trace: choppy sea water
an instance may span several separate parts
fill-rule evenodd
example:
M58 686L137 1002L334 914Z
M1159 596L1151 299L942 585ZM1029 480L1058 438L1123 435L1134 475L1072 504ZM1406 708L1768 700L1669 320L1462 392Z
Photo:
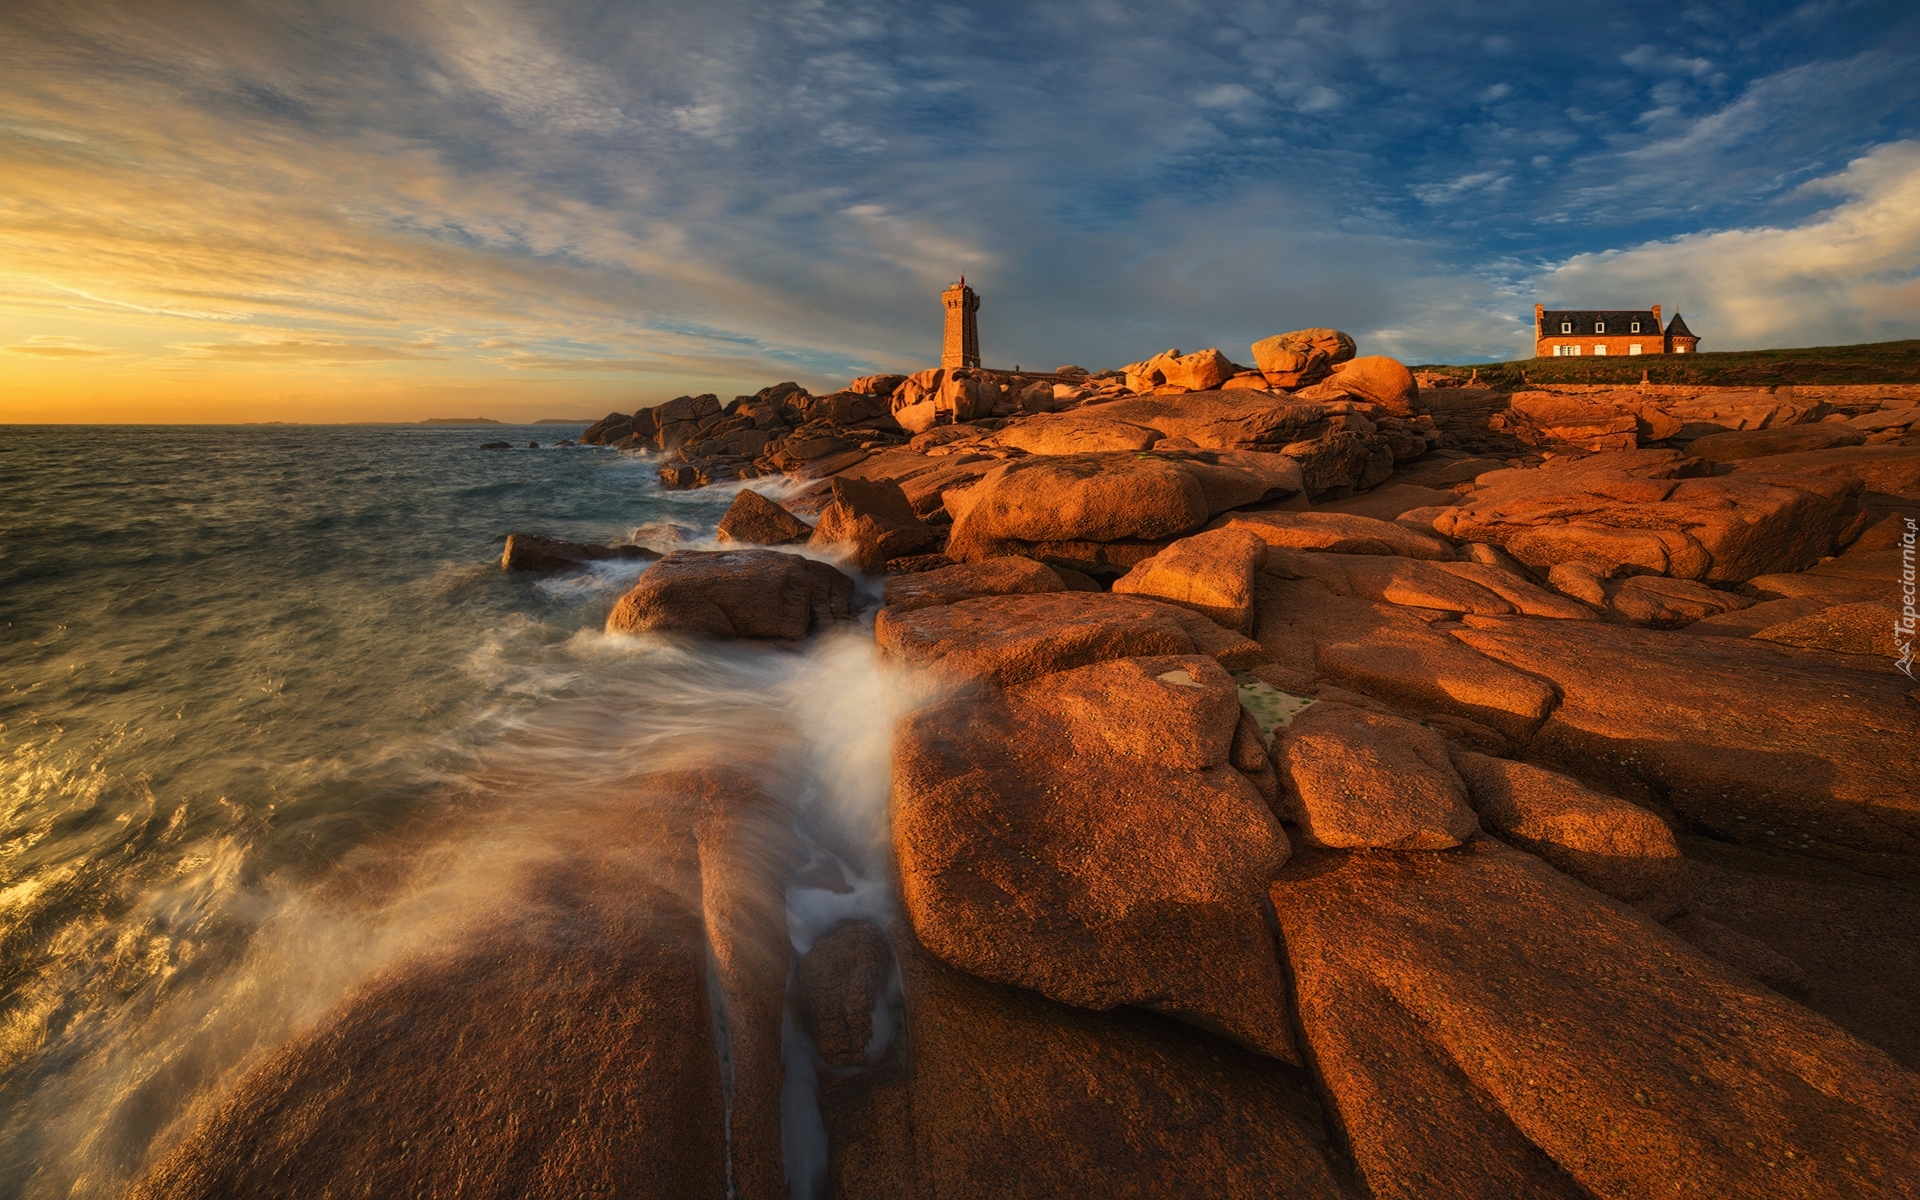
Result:
M650 459L551 443L578 430L544 426L437 429L394 427L0 427L0 1149L0 1195L113 1196L253 1063L316 1021L357 982L488 910L501 870L657 764L685 752L723 755L744 736L793 760L802 837L854 882L853 892L790 891L796 948L842 915L885 916L891 901L882 888L888 716L903 701L859 629L817 638L803 652L604 635L605 613L644 568L624 563L543 579L498 568L503 535L516 529L584 540L706 545L731 493L660 491ZM817 1186L821 1153L803 1095L789 1098L789 1170L799 1196ZM808 1086L807 1065L789 1055L789 1089ZM522 448L481 452L496 437Z

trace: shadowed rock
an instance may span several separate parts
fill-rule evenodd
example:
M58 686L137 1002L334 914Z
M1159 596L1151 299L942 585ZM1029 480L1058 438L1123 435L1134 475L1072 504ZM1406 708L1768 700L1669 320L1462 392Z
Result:
M1148 1200L1202 1194L1227 1200L1358 1200L1330 1146L1310 1087L1301 1071L1142 1011L1098 1013L1063 1006L1026 990L983 981L944 964L916 943L904 922L896 922L894 936L905 992L907 1054L890 1070L824 1081L822 1100L833 1150L832 1192L840 1200Z
M769 546L789 544L804 541L811 535L812 529L777 503L750 489L742 489L716 527L719 541Z
M1643 915L1598 895L1528 855L1479 837L1461 850L1431 854L1302 852L1271 889L1311 1058L1372 1196L1424 1200L1521 1196L1633 1198L1675 1194L1676 1185L1705 1196L1909 1196L1920 1173L1920 1079L1824 1019L1701 956Z
M831 499L822 510L808 544L816 549L851 548L853 563L861 570L873 574L883 569L888 559L913 553L934 544L939 538L916 514L901 487L892 481L870 481L835 477L831 482Z
M1639 907L1659 921L1685 911L1689 894L1686 866L1670 829L1654 813L1618 798L1594 791L1568 777L1538 767L1470 752L1454 751L1453 760L1483 827L1598 890Z
M943 567L934 570L888 578L883 595L887 606L901 613L988 595L1033 594L1071 590L1056 571L1031 559L1009 556Z

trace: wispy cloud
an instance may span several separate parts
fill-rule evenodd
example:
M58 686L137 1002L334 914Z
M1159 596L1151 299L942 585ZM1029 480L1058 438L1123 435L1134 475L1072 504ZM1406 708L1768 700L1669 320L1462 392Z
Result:
M58 335L35 335L18 344L4 347L7 353L48 358L100 358L117 356L117 352L111 349L81 342L76 339Z
M1426 359L1513 353L1534 286L1614 286L1603 273L1712 243L1713 253L1857 219L1844 261L1797 270L1830 282L1830 327L1856 337L1908 327L1898 220L1846 161L1920 133L1920 22L1866 5L1755 28L1735 42L1709 24L1579 23L1524 5L1467 18L1428 3L1208 5L1130 0L1057 0L970 8L808 0L577 0L354 0L73 4L17 0L0 32L0 313L17 369L72 354L21 350L47 329L78 329L104 368L310 370L353 379L436 375L528 387L545 376L674 393L700 378L716 391L925 365L938 352L938 288L963 270L983 290L987 356L996 362L1118 364L1175 344L1244 353L1252 339L1302 324L1338 324L1385 351ZM1714 275L1703 249L1698 286L1756 287L1759 275ZM1821 178L1853 180L1839 200L1801 185Z

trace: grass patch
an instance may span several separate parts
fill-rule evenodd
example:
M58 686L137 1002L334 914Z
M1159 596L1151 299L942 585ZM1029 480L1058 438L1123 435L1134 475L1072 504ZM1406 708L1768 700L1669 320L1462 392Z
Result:
M1645 370L1650 383L1728 386L1756 386L1920 383L1920 339L1844 346L1670 355L1546 358L1532 358L1496 364L1424 365L1412 369L1465 375L1477 369L1481 381L1501 390L1523 389L1530 384L1637 384Z

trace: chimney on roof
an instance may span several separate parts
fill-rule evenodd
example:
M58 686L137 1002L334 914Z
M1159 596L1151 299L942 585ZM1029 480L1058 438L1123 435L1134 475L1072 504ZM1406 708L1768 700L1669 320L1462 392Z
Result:
M1662 319L1662 306L1657 303L1652 306L1651 311L1657 328L1659 327Z

